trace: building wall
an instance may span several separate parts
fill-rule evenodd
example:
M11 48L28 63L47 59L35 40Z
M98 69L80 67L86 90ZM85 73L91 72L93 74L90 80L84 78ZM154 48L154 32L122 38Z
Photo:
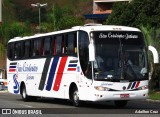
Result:
M2 78L6 78L6 56L6 52L4 56L5 57L0 56L0 69L1 69L5 70L5 71L2 71Z
M112 7L115 2L129 2L132 0L93 0L93 14L100 14L111 13L112 11Z
M0 55L0 68L5 69L6 69L6 57L1 57Z
M93 14L98 14L107 13L111 13L112 12L112 8L113 4L112 2L108 3L94 3L96 4L96 8L94 9Z

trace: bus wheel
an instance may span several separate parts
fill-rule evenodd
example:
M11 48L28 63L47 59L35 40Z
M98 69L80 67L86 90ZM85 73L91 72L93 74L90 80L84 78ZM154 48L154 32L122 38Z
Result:
M75 87L73 90L72 95L72 99L73 105L77 107L80 106L81 102L79 99L79 93L77 88Z
M125 107L127 105L128 101L126 100L117 100L116 102L115 100L115 105L118 107Z
M23 101L29 101L30 98L27 94L25 84L22 89L22 93L21 93Z

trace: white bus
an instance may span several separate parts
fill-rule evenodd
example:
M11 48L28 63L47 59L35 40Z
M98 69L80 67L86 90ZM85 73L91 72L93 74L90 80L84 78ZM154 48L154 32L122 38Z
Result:
M85 25L83 26L77 26L70 29L54 32L42 34L37 34L33 36L19 37L12 39L8 42L7 67L8 88L9 92L16 94L21 94L24 101L28 101L36 97L45 97L65 99L71 100L75 106L79 106L84 101L115 101L115 105L120 106L125 106L129 100L146 99L148 96L148 76L147 48L145 44L143 35L139 29L131 27L119 26L95 25Z

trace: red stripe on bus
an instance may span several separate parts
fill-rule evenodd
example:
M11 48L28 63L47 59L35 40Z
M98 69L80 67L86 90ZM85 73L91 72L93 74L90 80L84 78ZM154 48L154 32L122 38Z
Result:
M68 68L67 71L76 71L76 68Z
M15 72L17 70L15 69L9 69L9 72Z
M136 84L135 88L139 88L138 87L140 83L140 82L139 80Z
M60 86L63 74L66 63L68 57L62 57L61 61L60 62L60 63L57 74L54 85L53 89L54 91L58 91Z

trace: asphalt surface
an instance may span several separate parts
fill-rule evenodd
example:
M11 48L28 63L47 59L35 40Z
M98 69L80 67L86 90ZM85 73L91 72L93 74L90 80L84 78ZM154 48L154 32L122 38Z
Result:
M45 114L49 114L47 115L51 116L51 114L57 115L57 114L61 116L64 115L63 117L69 116L69 117L76 114L76 117L79 116L81 116L86 117L83 115L92 115L92 117L100 117L97 115L105 116L109 114L111 116L120 116L124 117L129 114L129 115L136 116L144 117L151 116L155 116L159 117L160 113L160 103L154 101L154 102L150 100L146 101L129 101L126 107L122 108L117 108L114 104L113 102L104 102L94 103L88 102L83 105L84 106L78 107L74 107L71 102L67 100L63 100L47 98L40 98L37 100L28 102L24 102L21 97L21 95L17 95L11 94L6 91L0 91L0 115L7 116L11 114L15 116L23 115L23 116L37 114L40 116L40 114L44 115ZM12 112L9 114L7 114L9 110L10 111Z

